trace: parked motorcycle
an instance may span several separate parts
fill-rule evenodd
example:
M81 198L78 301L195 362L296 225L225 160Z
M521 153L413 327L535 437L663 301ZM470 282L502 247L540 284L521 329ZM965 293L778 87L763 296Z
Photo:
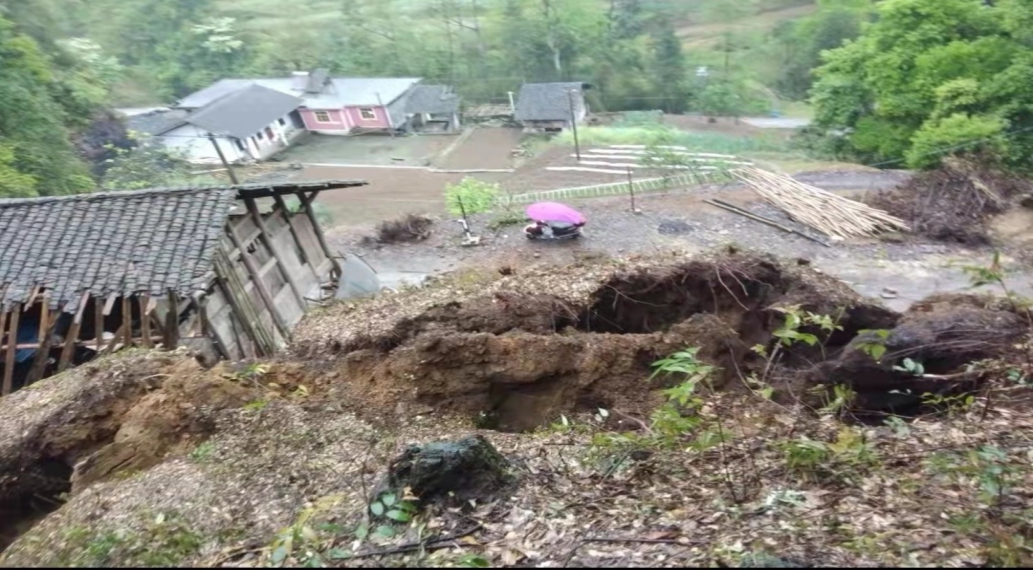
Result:
M566 222L536 222L528 225L524 229L524 233L527 238L531 240L567 240L579 238L582 234L581 228L585 224L573 224Z
M576 239L582 235L582 227L587 223L587 219L580 213L566 205L550 202L541 202L530 205L525 212L529 218L536 221L524 228L524 233L527 238L533 240L565 240Z

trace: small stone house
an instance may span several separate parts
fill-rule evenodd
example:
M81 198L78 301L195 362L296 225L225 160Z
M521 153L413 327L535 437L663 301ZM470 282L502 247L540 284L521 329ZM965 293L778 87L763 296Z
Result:
M534 83L522 85L517 97L514 118L524 128L525 132L560 132L584 121L589 110L583 92L590 87L588 83L558 82L556 83Z
M365 181L330 181L283 184L248 184L220 187L166 188L53 197L0 200L0 395L101 355L129 346L174 348L185 344L211 360L248 358L273 354L288 342L292 328L312 306L332 297L342 271L323 235L311 206L319 192L365 185Z

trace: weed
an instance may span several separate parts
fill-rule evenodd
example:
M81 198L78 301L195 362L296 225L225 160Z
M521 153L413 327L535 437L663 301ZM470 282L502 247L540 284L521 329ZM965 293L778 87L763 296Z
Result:
M494 214L487 224L487 228L491 231L497 231L505 227L521 224L526 220L526 216L522 213L511 209L505 209Z
M191 451L189 457L194 461L201 463L205 462L211 455L214 449L214 444L210 441L205 441L200 444Z
M249 402L243 406L243 409L247 411L261 411L267 406L269 402L263 399L257 399Z
M70 528L65 534L66 550L57 555L57 560L63 565L102 567L115 564L129 566L178 566L199 551L204 541L202 536L191 529L181 517L173 512L163 512L154 517L148 516L142 532L134 533L127 529L101 531L79 526Z
M849 427L842 427L835 441L831 442L816 441L805 436L779 443L788 470L807 479L818 481L830 478L851 482L856 475L877 465L879 461L879 457L873 445L854 429Z

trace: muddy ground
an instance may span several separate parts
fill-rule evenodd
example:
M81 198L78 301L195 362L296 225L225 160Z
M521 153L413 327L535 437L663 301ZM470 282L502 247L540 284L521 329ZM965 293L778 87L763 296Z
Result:
M386 286L397 286L403 282L416 283L426 276L457 269L547 262L564 263L587 257L613 257L660 252L672 249L692 253L723 245L805 260L816 268L842 280L864 296L880 298L895 310L904 310L913 302L933 293L966 290L971 282L963 267L989 264L993 254L991 247L968 247L909 236L886 236L882 239L858 240L822 245L703 203L705 198L716 197L808 233L807 229L788 219L782 212L757 200L753 192L732 187L715 187L706 192L636 197L637 214L631 212L630 197L570 201L589 218L584 238L576 242L532 242L523 237L520 224L492 230L488 227L498 216L482 215L470 217L474 232L482 237L482 247L462 247L462 225L439 215L428 240L415 244L364 244L361 239L373 232L369 229L341 229L328 233L334 248L359 254L380 274ZM996 225L1005 266L1011 273L1008 280L1017 293L1033 293L1031 274L1022 261L1032 232L1020 224L1021 214L1011 214ZM901 175L877 173L869 182L890 188ZM813 173L812 178L836 178L839 174Z

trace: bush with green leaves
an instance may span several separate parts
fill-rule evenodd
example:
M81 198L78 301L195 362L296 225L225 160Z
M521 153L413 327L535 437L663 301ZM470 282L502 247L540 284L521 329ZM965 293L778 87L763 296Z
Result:
M466 177L457 184L448 184L445 188L446 207L451 215L462 215L464 212L469 215L490 211L495 205L500 193L500 186L496 183L485 182L471 177Z

